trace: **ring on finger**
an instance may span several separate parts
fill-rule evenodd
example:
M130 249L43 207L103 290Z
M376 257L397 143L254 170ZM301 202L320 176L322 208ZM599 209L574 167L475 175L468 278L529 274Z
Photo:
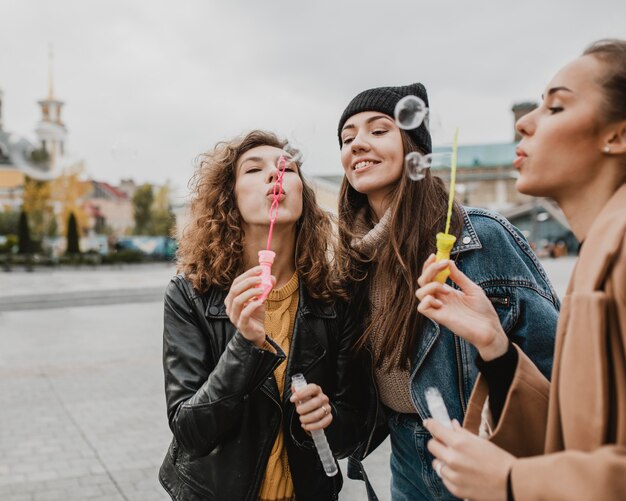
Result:
M445 465L446 464L441 461L438 461L435 467L435 471L438 477L441 478L442 478L442 472L443 468Z
M330 411L328 407L325 405L323 405L322 408L324 412L324 416L327 416L328 415Z

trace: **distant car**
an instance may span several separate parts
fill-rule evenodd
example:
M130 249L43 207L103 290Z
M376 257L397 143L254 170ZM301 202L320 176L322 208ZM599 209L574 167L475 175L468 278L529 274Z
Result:
M115 246L117 250L133 250L141 252L146 256L154 259L173 260L177 249L177 241L171 237L159 236L127 236L118 238Z

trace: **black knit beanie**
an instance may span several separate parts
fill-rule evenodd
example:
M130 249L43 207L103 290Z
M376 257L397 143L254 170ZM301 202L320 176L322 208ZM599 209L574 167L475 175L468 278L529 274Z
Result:
M396 87L382 87L366 90L358 94L348 105L344 111L339 121L338 132L340 147L342 143L341 138L341 131L347 120L352 116L358 113L369 111L377 111L393 117L396 104L402 98L409 95L414 95L422 99L428 108L429 104L426 89L422 83L416 83L411 85ZM427 129L425 120L418 128L405 131L413 140L419 148L424 150L424 153L432 153L432 143L430 134Z

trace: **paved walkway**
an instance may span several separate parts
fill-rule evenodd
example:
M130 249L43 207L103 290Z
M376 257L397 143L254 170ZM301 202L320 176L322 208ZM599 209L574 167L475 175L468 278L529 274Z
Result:
M94 269L0 273L0 499L4 501L51 500L146 501L168 499L157 480L157 471L171 437L166 420L161 367L162 292L174 269L166 266L147 266L122 269ZM366 466L381 501L389 499L388 442L366 460ZM546 267L558 292L563 293L573 260L546 261ZM362 482L346 480L340 499L345 501L366 499ZM102 304L102 296L117 304Z
M10 311L77 306L115 304L134 302L161 301L165 284L175 271L172 265L163 263L156 264L108 266L92 267L88 266L60 268L35 267L33 272L17 271L0 273L0 311Z

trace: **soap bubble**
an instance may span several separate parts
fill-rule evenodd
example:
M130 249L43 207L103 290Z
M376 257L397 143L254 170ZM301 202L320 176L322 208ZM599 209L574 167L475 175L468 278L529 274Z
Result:
M421 180L425 178L425 168L422 163L423 157L419 152L411 152L405 156L405 168L410 179L417 181Z
M443 126L441 117L439 114L431 112L430 108L424 121L425 126L427 130L433 137L438 135L442 135L444 129Z
M426 174L427 169L433 168L437 169L442 168L450 168L451 166L452 152L440 152L423 155L423 154L414 151L405 156L405 168L410 179L417 181L424 179Z
M396 125L405 130L417 129L422 123L427 115L428 109L423 100L418 97L413 95L408 95L399 100L395 107L394 113Z
M296 162L299 166L302 162L303 157L301 149L296 146L293 142L288 142L283 149L288 155L288 159L293 162Z

